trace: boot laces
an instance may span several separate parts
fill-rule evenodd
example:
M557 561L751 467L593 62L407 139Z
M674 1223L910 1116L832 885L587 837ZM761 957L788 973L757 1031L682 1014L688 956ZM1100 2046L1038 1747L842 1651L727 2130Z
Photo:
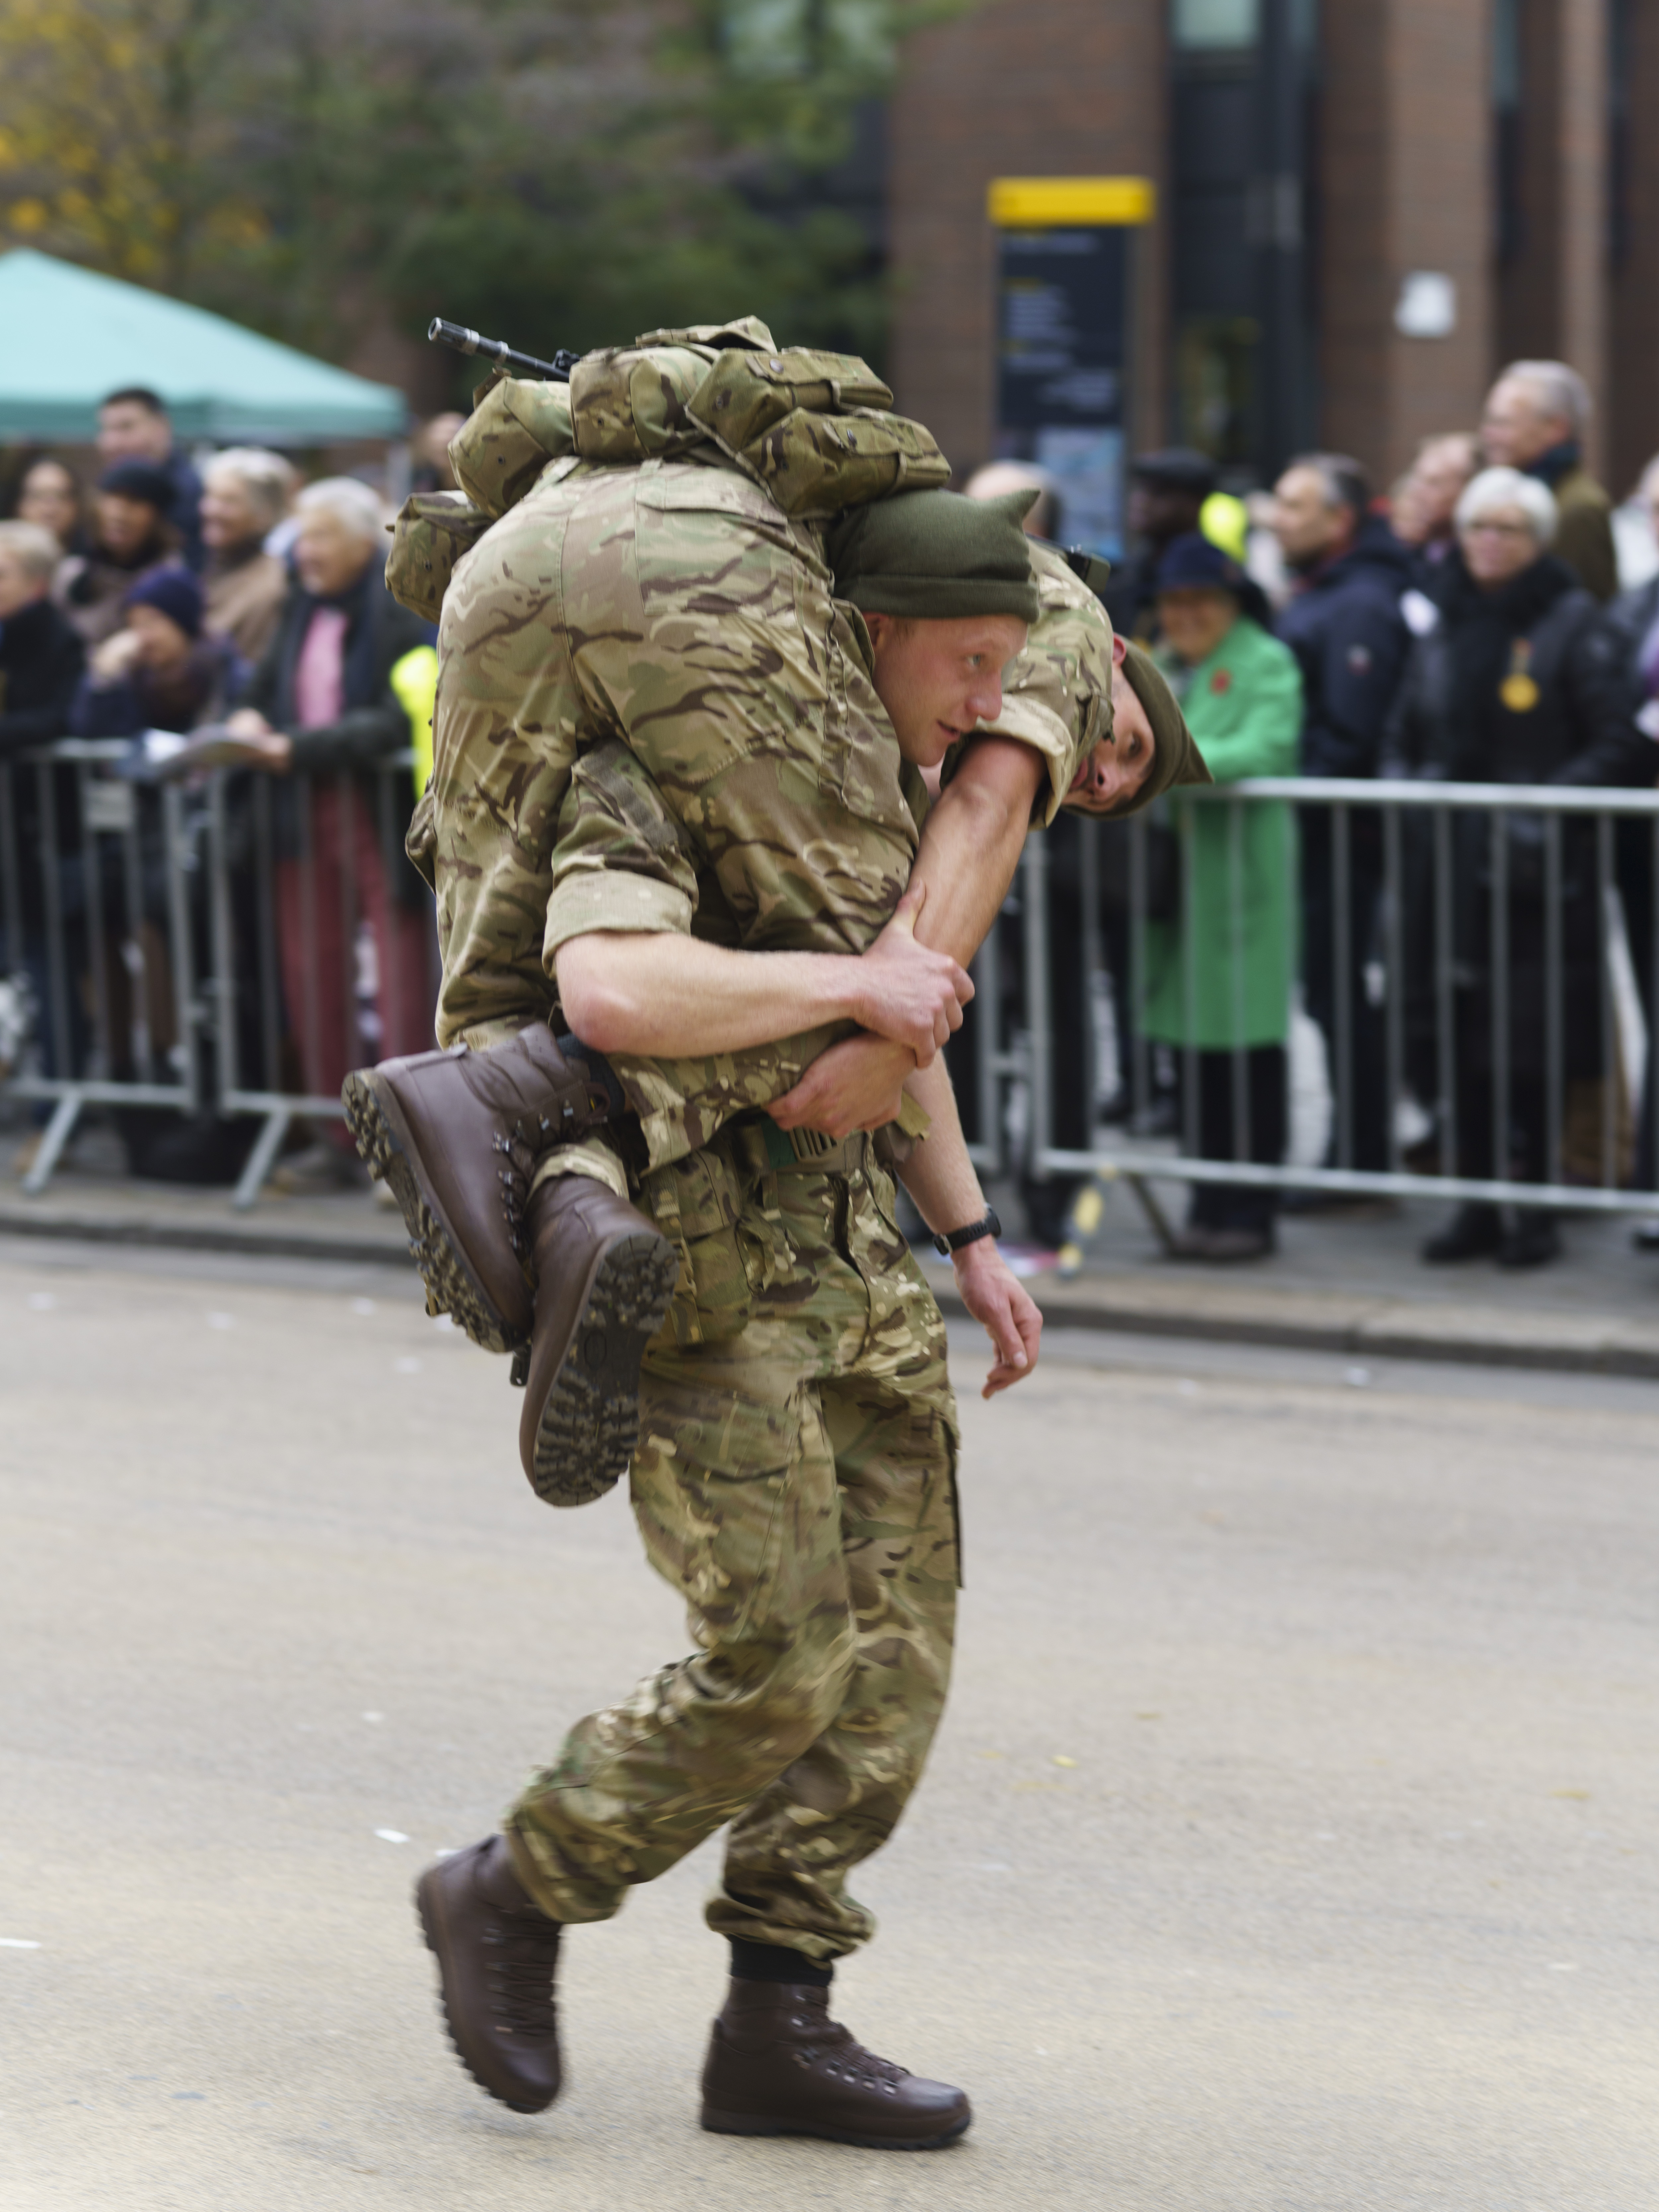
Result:
M487 1939L498 1948L488 1965L488 1975L501 2013L510 2033L531 2039L546 2039L556 2032L554 1985L560 1929L556 1923L537 1924L526 1916L515 1915Z
M525 1231L532 1177L541 1150L546 1146L550 1125L543 1116L539 1131L528 1133L522 1119L515 1120L505 1135L497 1133L491 1141L502 1163L497 1176L502 1189L503 1216L507 1226L509 1243L516 1257L522 1261L527 1256L528 1244Z
M807 2031L810 2039L804 2055L810 2064L822 2064L825 2072L851 2081L860 2078L869 2084L894 2084L908 2077L908 2069L874 2053L857 2041L849 2030L828 2016L827 1993L820 2001L823 2016L814 2019L811 2011L794 2014L791 2025Z
M839 2023L829 2022L820 2046L844 2077L860 2076L872 2081L896 2082L908 2076L906 2069L869 2051Z

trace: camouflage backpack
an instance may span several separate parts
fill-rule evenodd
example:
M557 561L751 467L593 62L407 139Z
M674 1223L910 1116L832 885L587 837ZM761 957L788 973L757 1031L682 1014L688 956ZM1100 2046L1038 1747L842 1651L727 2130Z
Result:
M394 597L427 620L437 621L447 581L461 556L527 493L550 462L574 453L584 461L615 465L697 453L743 471L791 517L817 519L898 492L945 484L951 471L926 427L890 412L893 393L856 357L805 349L776 349L764 324L748 317L734 323L648 332L631 346L594 352L575 364L568 386L495 375L478 389L474 411L449 448L461 491L418 495L407 501L397 521L386 580Z

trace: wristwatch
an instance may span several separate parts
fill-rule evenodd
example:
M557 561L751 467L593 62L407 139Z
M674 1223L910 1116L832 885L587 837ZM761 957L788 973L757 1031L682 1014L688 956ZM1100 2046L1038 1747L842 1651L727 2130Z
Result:
M942 1256L949 1257L965 1247L983 1238L999 1237L1001 1233L1001 1224L994 1208L989 1206L981 1218L964 1227L946 1233L936 1233L933 1239L935 1248Z

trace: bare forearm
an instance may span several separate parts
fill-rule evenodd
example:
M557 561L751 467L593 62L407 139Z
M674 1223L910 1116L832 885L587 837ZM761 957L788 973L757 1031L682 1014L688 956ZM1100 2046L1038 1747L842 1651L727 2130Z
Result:
M768 1043L828 1022L861 1019L863 1000L856 960L839 956L788 952L748 954L675 933L602 933L572 939L556 954L556 971L567 1019L578 1035L596 1050L650 1056L678 1056L736 1051Z
M928 1068L913 1073L904 1087L929 1115L932 1127L901 1170L902 1181L928 1227L939 1234L964 1226L982 1217L987 1208L982 1189L968 1152L948 1070L942 1056Z
M986 738L975 744L957 775L929 812L910 881L927 886L927 904L916 925L918 939L966 963L970 962L1003 903L1018 867L1043 766L1032 749L1005 738Z

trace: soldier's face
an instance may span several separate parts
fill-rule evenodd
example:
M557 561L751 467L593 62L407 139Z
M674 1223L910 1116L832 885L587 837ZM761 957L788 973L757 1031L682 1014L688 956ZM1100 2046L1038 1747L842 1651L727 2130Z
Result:
M993 724L1002 711L1001 673L1024 647L1028 628L1015 617L998 615L949 620L908 620L872 613L865 617L875 651L874 684L906 759L922 769L939 766L951 745L981 723Z
M1121 659L1115 666L1112 681L1113 736L1097 741L1090 758L1077 773L1064 803L1069 810L1093 815L1107 815L1140 790L1154 763L1156 739L1142 702L1121 671Z

